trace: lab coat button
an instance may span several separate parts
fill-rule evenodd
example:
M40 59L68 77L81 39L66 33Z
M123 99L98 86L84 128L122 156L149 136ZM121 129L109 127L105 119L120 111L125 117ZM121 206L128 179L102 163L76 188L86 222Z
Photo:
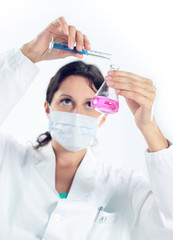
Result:
M54 214L53 216L53 220L56 222L61 222L62 220L62 219L61 215L57 214Z

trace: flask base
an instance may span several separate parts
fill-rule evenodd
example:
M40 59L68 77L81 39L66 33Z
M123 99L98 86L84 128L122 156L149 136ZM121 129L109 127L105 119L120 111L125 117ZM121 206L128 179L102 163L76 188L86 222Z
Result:
M92 109L93 107L96 111L104 113L111 114L118 112L119 108L119 102L109 98L97 96L96 96L92 99L91 103Z

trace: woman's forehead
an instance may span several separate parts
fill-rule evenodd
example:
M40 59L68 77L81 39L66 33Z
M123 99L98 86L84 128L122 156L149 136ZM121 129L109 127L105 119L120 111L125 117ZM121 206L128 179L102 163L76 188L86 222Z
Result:
M66 92L66 94L68 94L78 92L83 94L87 93L88 94L95 94L95 93L92 88L91 90L89 79L86 78L81 76L70 76L63 80L57 92L62 93L62 92ZM93 86L92 86L93 88L95 87Z

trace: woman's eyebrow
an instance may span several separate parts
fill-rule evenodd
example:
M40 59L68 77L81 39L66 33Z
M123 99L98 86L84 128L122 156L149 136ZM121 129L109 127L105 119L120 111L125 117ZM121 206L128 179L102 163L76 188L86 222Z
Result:
M72 99L74 98L70 95L66 94L62 94L58 97L67 97ZM91 101L93 99L91 98L86 98L85 100L87 101Z
M87 98L86 101L91 101L93 99L91 98Z
M61 96L65 97L74 98L72 96L65 94L61 94L60 97L63 97Z

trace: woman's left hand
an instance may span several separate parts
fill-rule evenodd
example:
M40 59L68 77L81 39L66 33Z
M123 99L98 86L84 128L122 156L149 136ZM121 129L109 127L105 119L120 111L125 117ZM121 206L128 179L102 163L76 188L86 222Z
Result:
M153 123L153 105L156 94L156 88L153 84L153 82L149 79L141 77L132 73L124 72L125 71L111 70L113 71L109 71L107 76L105 78L105 82L106 80L108 86L114 88L116 93L124 97L131 111L134 116L137 127L141 130L152 123Z

